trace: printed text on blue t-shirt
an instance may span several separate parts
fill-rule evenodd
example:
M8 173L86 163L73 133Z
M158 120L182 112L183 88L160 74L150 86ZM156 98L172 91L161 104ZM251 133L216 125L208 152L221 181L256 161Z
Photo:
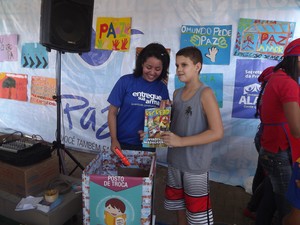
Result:
M151 94L143 92L134 92L133 91L132 96L138 98L138 100L143 101L147 104L153 104L159 106L160 104L160 100L161 102L162 97L154 94Z

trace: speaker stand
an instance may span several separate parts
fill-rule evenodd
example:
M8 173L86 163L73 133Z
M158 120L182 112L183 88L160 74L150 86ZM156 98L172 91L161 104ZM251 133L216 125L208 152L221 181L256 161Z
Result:
M70 175L79 167L83 170L85 169L84 168L80 163L65 147L62 143L61 140L61 55L62 51L57 51L56 60L56 96L53 97L55 100L57 104L57 126L56 137L56 141L53 142L53 150L57 150L57 154L59 158L59 165L60 173L67 175L67 172L63 153L66 153L73 161L76 165L73 169L68 175Z

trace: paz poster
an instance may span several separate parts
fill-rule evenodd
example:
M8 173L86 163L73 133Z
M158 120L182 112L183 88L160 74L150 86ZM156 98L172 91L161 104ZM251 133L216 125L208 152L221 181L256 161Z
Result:
M98 49L108 50L123 51L129 51L130 46L131 26L131 18L122 18L102 17L98 17L97 20L96 34L95 43L95 48Z
M203 57L203 64L216 65L229 65L230 59L231 40L232 32L232 25L214 26L196 26L184 25L181 27L180 48L182 48L190 46L194 46L198 48L202 53Z
M234 51L234 55L239 56L249 57L256 58L265 58L275 60L280 60L285 48L293 36L296 23L295 22L273 21L267 20L249 19L241 18L239 21L235 47Z

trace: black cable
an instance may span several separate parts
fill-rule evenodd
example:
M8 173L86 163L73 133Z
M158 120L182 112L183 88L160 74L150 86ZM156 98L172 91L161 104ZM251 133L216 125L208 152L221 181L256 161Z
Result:
M19 137L23 137L23 133L20 131L16 131L3 138L1 143L0 144L1 145L7 142L9 140L7 139L18 133L22 136Z

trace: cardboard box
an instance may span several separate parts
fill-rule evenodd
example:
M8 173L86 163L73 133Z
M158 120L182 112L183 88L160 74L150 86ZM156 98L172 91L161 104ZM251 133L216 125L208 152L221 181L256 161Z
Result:
M100 153L86 168L83 172L83 183L82 187L83 191L83 224L86 225L124 224L137 225L150 225L152 220L152 211L153 201L152 197L153 187L153 182L156 164L156 153L150 152L123 150L123 153L132 165L128 167L124 166L118 158L112 153ZM117 209L118 214L111 214Z
M36 195L41 193L48 186L50 181L58 177L59 175L59 165L57 156L53 156L40 162L29 166L19 167L8 164L0 161L0 189L20 197L26 197L30 195Z

